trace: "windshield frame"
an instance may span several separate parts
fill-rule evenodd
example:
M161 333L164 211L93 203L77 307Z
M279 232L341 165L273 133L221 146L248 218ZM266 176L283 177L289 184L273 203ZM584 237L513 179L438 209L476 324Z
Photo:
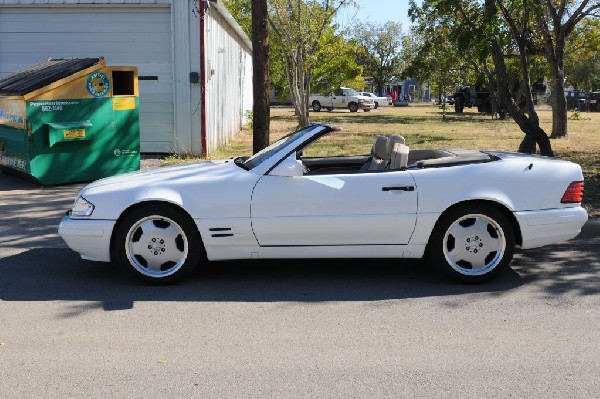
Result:
M267 162L284 149L289 146L298 147L298 145L312 136L316 129L322 129L323 125L313 124L300 129L299 129L284 136L271 144L267 147L253 155L238 165L250 171L256 169Z

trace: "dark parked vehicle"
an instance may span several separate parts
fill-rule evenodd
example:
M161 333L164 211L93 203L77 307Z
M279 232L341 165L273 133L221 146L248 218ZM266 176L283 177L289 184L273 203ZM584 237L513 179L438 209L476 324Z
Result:
M457 113L462 113L465 107L472 108L470 107L476 106L479 112L491 113L492 109L490 95L488 91L477 90L474 86L463 86L458 88L453 95L455 111Z
M572 91L565 91L565 95L567 103L567 109L571 110L586 111L586 96L587 98L586 92L577 90Z
M588 93L587 98L587 107L590 112L596 112L600 111L600 91L596 91L594 92Z

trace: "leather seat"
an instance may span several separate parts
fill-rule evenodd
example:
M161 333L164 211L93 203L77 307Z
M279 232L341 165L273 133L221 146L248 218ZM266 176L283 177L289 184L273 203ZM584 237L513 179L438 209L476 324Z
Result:
M388 140L385 136L377 136L375 140L371 151L371 155L369 158L361 168L361 171L368 171L385 170L388 164L390 158L388 154L387 148Z

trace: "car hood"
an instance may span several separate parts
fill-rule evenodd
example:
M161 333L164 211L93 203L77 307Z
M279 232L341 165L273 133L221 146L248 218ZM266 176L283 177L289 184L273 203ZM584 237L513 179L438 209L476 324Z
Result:
M128 208L138 203L150 201L168 202L180 206L195 218L204 217L215 217L222 214L245 217L249 214L250 193L260 176L236 165L232 160L226 161L212 161L178 166L164 167L120 175L96 181L83 188L79 195L95 206L90 219L107 220L116 220Z
M190 164L156 168L114 176L98 180L89 184L82 190L89 193L113 189L131 189L137 187L152 185L163 185L161 184L175 185L179 182L201 181L207 179L226 178L234 172L245 171L233 163L233 160L225 160L221 161L209 161Z

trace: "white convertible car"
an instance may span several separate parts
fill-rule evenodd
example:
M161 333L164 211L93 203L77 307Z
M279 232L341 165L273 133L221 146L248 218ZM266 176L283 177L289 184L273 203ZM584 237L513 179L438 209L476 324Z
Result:
M473 283L485 281L507 268L512 258L515 247L532 248L570 239L576 236L587 219L587 212L582 208L583 178L581 169L576 163L550 158L503 152L456 149L410 150L400 135L376 136L371 155L324 156L319 151L334 147L329 140L344 136L338 128L316 124L289 134L253 156L142 171L99 180L82 189L72 208L60 223L59 232L68 245L88 260L121 263L146 283L171 283L191 272L203 261L279 258L420 258L427 255L431 262L455 279Z

